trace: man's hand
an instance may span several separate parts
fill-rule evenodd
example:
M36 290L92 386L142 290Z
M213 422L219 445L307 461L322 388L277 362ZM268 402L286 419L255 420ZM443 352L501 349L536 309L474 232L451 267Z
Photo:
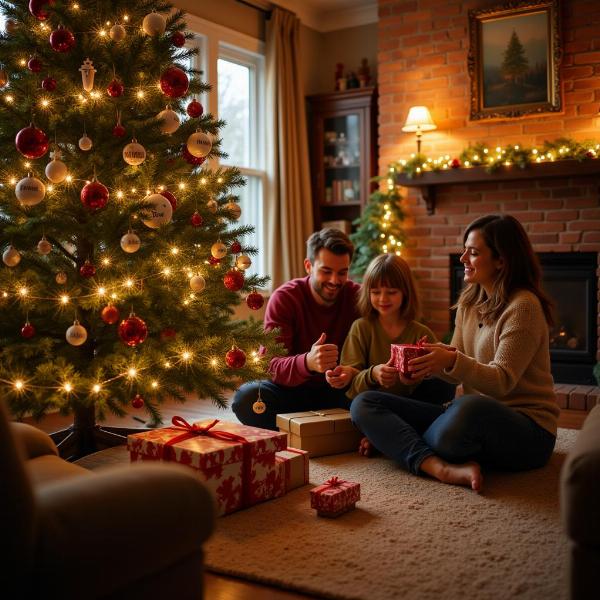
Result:
M391 387L398 379L398 371L394 364L393 360L391 357L388 363L376 365L371 371L373 379L380 385L383 387Z
M306 364L308 369L313 372L323 373L328 370L336 367L338 359L338 347L334 344L325 344L326 334L322 333L318 340L312 345L311 349L306 356Z
M352 367L343 365L338 365L332 370L327 370L325 373L325 377L330 386L337 389L341 389L347 387L354 377L358 372L358 370Z

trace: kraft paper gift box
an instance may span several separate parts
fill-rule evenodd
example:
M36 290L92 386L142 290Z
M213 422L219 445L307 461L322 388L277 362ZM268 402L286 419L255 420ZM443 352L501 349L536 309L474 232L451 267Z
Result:
M286 434L217 420L200 422L191 425L180 417L173 417L174 426L130 435L127 443L131 461L147 460L176 462L193 468L201 480L205 482L217 500L219 514L226 514L262 501L283 495L285 483L281 469L275 460L275 453L287 447Z
M335 517L354 508L356 502L360 500L360 484L333 477L323 484L311 490L311 508L316 509L319 516L331 517Z
M315 457L349 452L357 450L362 435L352 424L349 411L344 409L322 409L324 410L290 413L277 415L276 422L279 429L288 433L288 446L308 451L310 458Z
M281 473L281 477L284 483L284 493L285 493L309 483L309 459L308 452L299 449L288 447L287 449L276 453L276 462L280 467Z

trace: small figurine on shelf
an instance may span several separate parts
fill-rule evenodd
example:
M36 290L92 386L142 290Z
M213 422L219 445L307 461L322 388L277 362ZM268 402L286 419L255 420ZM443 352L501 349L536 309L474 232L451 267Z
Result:
M363 88L368 86L371 80L370 69L367 58L362 58L361 65L358 69L358 78L360 87Z
M346 89L346 80L343 73L344 66L343 63L336 63L335 78L335 91L342 91ZM343 88L342 85L342 80L343 82Z
M347 83L347 87L348 89L352 89L359 88L360 84L356 74L353 70L348 74Z

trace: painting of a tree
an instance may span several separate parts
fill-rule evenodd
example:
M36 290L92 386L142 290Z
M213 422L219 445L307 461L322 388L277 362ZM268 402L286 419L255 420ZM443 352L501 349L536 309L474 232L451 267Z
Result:
M529 69L529 63L523 46L519 39L517 33L513 30L508 46L504 53L504 59L500 69L505 80L515 84L525 76Z

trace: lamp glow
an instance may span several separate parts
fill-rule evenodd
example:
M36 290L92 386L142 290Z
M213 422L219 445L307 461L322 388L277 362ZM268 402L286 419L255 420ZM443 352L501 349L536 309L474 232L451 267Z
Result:
M437 127L433 121L428 108L424 106L414 106L409 109L408 115L402 131L416 134L417 142L417 154L420 154L421 146L421 137L423 132L428 131L435 130Z

